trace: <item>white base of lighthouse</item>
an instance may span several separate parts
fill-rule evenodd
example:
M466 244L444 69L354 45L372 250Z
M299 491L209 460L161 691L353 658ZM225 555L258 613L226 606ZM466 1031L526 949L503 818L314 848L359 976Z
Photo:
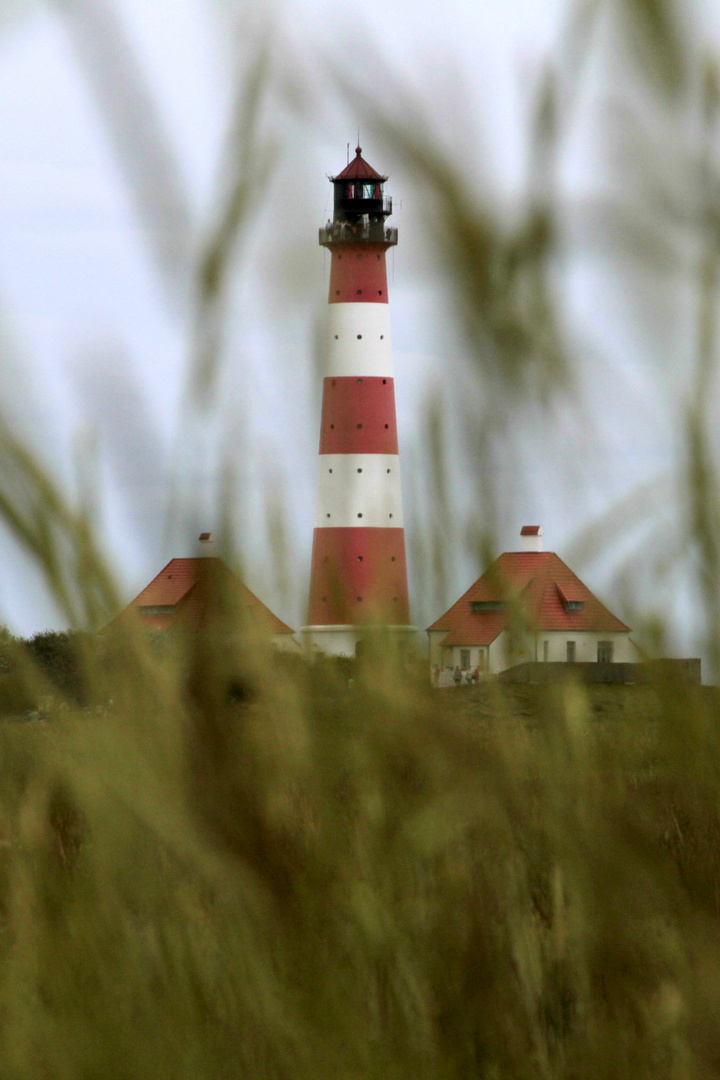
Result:
M347 657L352 658L358 656L358 643L380 640L403 653L416 645L417 627L406 625L399 626L387 625L377 626L337 625L319 626L303 626L299 632L304 655L310 660L318 659L324 656L331 657Z

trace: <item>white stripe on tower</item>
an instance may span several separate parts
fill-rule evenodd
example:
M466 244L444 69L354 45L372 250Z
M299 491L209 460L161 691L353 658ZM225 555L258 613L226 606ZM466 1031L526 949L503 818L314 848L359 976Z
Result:
M403 528L402 501L398 455L382 454L322 454L320 458L315 527L351 528L361 526L367 528Z
M309 653L351 654L368 626L383 626L409 637L415 633L409 622L409 611L385 251L397 241L397 230L386 229L384 221L392 206L381 191L385 179L369 167L357 149L355 160L334 179L335 207L333 223L321 231L320 241L331 253L327 359L323 390L318 481L308 620L302 632Z
M328 344L326 374L337 376L380 376L393 377L392 349L389 310L388 303L330 303L329 310Z

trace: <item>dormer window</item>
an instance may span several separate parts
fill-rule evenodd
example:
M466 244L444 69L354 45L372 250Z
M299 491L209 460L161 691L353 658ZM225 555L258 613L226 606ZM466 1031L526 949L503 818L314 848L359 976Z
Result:
M584 601L577 598L577 593L575 597L574 597L562 589L560 585L556 584L557 591L566 613L582 611L584 606Z
M482 600L478 601L471 601L471 610L474 613L489 612L494 612L504 610L506 606L504 601L498 600Z

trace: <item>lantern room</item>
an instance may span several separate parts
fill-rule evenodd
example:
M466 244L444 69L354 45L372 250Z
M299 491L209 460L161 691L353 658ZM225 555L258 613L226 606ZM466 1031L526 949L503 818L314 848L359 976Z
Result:
M391 245L397 243L397 229L385 229L385 220L392 212L392 198L384 196L384 185L388 178L380 174L363 159L361 147L357 146L355 157L339 175L329 177L334 187L334 209L333 218L320 232L320 243L323 245L344 240L349 241L367 240Z

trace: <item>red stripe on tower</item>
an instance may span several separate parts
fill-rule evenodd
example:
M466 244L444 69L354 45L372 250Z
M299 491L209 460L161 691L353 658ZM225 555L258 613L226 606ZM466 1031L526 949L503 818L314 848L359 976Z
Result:
M355 159L332 182L334 186L334 216L320 232L320 244L328 249L331 257L327 362L323 388L317 497L307 626L301 631L308 654L353 655L368 627L386 627L402 641L411 640L416 630L410 624L385 252L397 242L397 230L385 226L393 206L382 190L386 179L365 162L358 147Z
M342 377L324 379L320 443L320 454L353 453L365 453L398 454L398 447L393 379L386 377Z

